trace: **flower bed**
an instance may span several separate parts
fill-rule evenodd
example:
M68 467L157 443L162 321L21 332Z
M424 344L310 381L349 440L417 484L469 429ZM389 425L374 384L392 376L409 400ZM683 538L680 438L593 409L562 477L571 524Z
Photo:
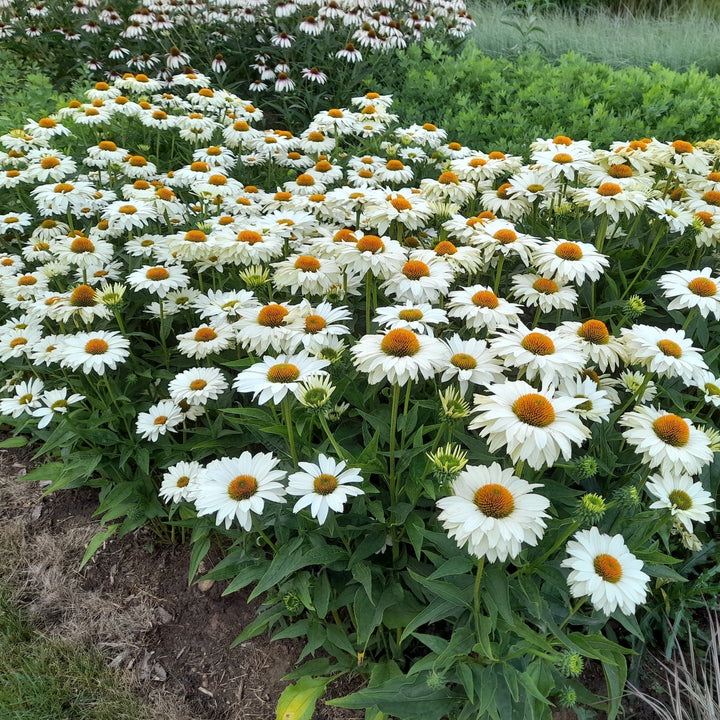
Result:
M481 712L545 718L552 705L599 702L578 680L584 657L602 662L608 682L607 715L617 715L631 641L657 629L657 611L669 597L680 606L694 596L681 585L699 562L718 480L714 459L720 440L712 419L720 398L716 336L720 308L716 254L720 181L713 154L684 141L620 141L605 151L563 136L533 142L531 166L514 156L465 148L432 124L396 127L389 97L371 93L353 99L353 108L324 109L301 133L259 129L262 111L196 73L183 73L168 87L140 73L89 89L86 99L3 136L1 227L3 420L37 441L52 461L27 477L52 480L51 490L87 484L100 488L100 512L107 527L89 545L86 561L108 537L150 523L162 537L192 541L191 581L213 542L224 549L224 558L207 576L265 598L264 609L237 641L272 628L278 637L304 637L306 660L284 700L320 697L330 679L350 670L370 675L369 687L335 704L373 709L402 718L472 718Z

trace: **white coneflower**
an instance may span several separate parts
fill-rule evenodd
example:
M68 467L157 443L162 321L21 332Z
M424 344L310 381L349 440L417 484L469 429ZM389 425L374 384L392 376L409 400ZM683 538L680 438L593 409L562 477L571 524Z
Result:
M693 522L707 522L710 518L709 512L713 510L713 501L711 493L704 489L702 483L694 481L690 476L684 474L667 476L655 474L650 476L645 487L648 492L658 499L650 505L650 509L669 509L672 516L684 526L688 533L693 533Z
M210 400L215 400L227 389L228 385L221 371L217 368L194 367L184 371L175 376L168 385L168 391L172 400L178 404L182 401L195 405L204 405Z
M41 406L44 384L40 379L35 378L28 381L22 381L13 387L14 393L12 396L0 399L0 414L13 417L18 418L24 414L32 414L32 412Z
M182 423L184 419L180 408L171 400L162 400L150 407L147 412L143 412L139 413L136 421L136 432L144 439L153 442L157 441L161 435L171 432L175 432L177 427Z
M562 562L562 566L572 569L567 580L572 598L588 596L593 607L608 616L618 609L625 615L633 614L638 604L644 602L650 577L642 571L643 563L630 553L621 534L611 536L600 533L596 526L586 530L580 530L567 545L568 557Z
M490 348L485 340L471 338L465 341L457 334L443 340L447 348L446 364L440 381L446 382L454 379L458 381L461 393L465 393L470 384L488 386L503 380L502 365L494 351Z
M451 268L430 250L415 250L410 254L410 258L403 266L401 272L391 276L382 285L383 291L401 301L424 302L433 303L448 292L454 273Z
M196 489L202 485L206 478L205 469L197 461L181 461L169 467L163 476L163 481L159 490L159 496L166 502L178 503L184 500L193 500Z
M329 510L341 513L349 497L363 495L364 491L352 483L361 483L363 479L358 469L346 467L346 463L320 454L316 463L302 462L297 463L303 471L290 474L287 489L288 494L301 497L293 506L293 512L297 513L304 508L309 508L312 517L321 525L325 523Z
M252 530L252 514L262 514L265 502L285 503L286 488L280 483L288 475L285 471L275 469L280 460L270 453L260 453L253 455L246 450L238 457L223 457L212 461L206 467L203 482L197 485L193 498L199 516L214 515L216 524L224 524L228 530L235 519L246 532Z
M633 446L636 452L642 454L642 460L651 468L659 468L661 473L678 475L684 473L694 476L713 460L713 453L709 446L709 440L705 434L696 428L692 422L674 414L652 407L636 406L634 411L627 412L619 418L618 423L626 429L622 434L629 444Z
M544 313L549 313L558 310L571 310L575 308L579 294L570 286L558 284L556 280L530 273L512 276L512 292L516 298L530 307L538 307Z
M543 486L538 484L530 484L515 475L512 468L503 470L498 463L488 466L467 466L453 482L451 487L452 495L438 500L436 504L442 511L438 517L444 528L461 548L468 544L468 552L479 558L486 558L491 562L517 558L524 544L535 546L544 534L549 503L547 498L531 491Z
M485 395L475 394L474 399L476 416L469 425L469 429L479 429L481 436L487 438L489 450L494 452L505 445L513 462L524 461L537 470L546 465L550 468L561 454L566 461L572 457L572 444L581 444L591 435L572 409L583 402L581 398L558 397L550 387L543 388L540 392L523 380L491 385Z
M407 302L402 305L380 307L376 308L376 316L372 320L385 330L390 330L400 328L405 328L417 333L434 335L434 325L447 323L447 313L440 308L434 308L428 303L419 303Z
M582 284L586 278L594 282L599 279L605 268L609 266L609 261L607 257L599 253L594 246L588 243L549 239L538 247L534 254L534 263L541 274L552 277L560 282L567 281Z
M712 276L712 269L708 267L698 270L681 270L668 272L660 277L658 283L663 289L664 296L672 301L668 305L668 310L697 308L701 315L706 318L711 315L720 320L720 278Z
M290 322L293 318L288 316L294 307L284 303L270 303L263 306L250 308L233 324L237 335L237 342L249 352L257 355L265 353L270 347L276 352L292 353L302 341L302 332L296 327L292 327Z
M351 349L356 367L361 372L368 373L368 383L376 384L386 379L392 384L404 385L411 380L416 380L420 377L428 379L434 376L442 367L445 358L446 350L440 340L426 335L418 335L405 328L399 328L390 331L383 335L365 335Z
M486 328L490 333L499 328L507 328L519 322L519 315L523 312L520 306L497 296L490 287L482 285L474 285L462 289L450 292L447 307L448 317L461 319L469 329L481 329Z
M275 271L273 277L273 283L277 289L286 289L292 294L300 292L304 295L325 295L332 287L342 284L342 273L335 261L328 258L321 257L316 254L302 254L292 255L285 260L273 264Z
M205 323L185 333L176 335L178 342L178 351L185 356L192 358L203 358L209 355L221 352L233 345L235 334L233 327L223 320L215 321L212 325Z
M160 265L152 266L144 265L129 274L126 279L129 285L136 290L147 290L163 299L171 291L185 288L189 283L189 278L185 269L178 265Z
M85 332L62 336L60 349L58 355L62 366L75 370L80 369L85 375L94 372L103 375L107 369L115 370L119 364L124 363L130 353L130 341L116 331L101 331Z
M45 391L40 398L42 405L34 409L31 414L35 417L39 418L38 429L44 428L57 416L67 414L69 405L75 404L85 399L85 396L75 393L68 396L68 388Z
M626 353L625 344L618 338L611 335L605 323L595 319L590 319L583 323L570 321L563 322L557 329L559 333L571 335L579 340L582 349L590 361L596 365L602 373L608 370L613 371L626 360Z

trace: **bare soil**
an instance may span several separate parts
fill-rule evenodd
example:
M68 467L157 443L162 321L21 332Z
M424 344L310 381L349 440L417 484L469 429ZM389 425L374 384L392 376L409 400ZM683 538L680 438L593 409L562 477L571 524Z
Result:
M43 624L44 631L100 647L125 680L148 699L148 719L199 720L267 720L274 717L277 699L288 683L281 678L293 669L302 644L286 640L273 642L262 635L231 649L232 642L256 614L260 603L247 601L248 591L222 596L226 583L188 586L189 546L160 544L148 529L106 543L80 573L78 569L87 544L100 525L93 515L98 505L96 492L90 489L68 490L46 495L36 483L19 482L31 462L27 450L0 450L0 573L15 586L21 586L24 605ZM319 701L314 720L362 720L363 712L332 708ZM360 687L360 678L345 678L329 687L328 697L340 697ZM600 668L588 666L583 681L601 695L605 683ZM637 720L651 720L656 716L635 703L629 716ZM578 716L570 709L557 709L554 720L573 720Z

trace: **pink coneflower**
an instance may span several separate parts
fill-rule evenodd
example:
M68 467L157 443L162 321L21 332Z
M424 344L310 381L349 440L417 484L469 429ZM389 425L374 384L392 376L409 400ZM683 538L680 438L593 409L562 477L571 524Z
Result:
M310 68L303 68L302 73L303 78L311 82L314 82L322 85L326 83L327 79L327 75L316 67Z

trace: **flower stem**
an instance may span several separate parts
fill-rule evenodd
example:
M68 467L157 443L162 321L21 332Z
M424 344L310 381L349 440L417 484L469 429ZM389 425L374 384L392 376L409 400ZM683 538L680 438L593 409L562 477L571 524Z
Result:
M389 479L390 501L391 506L395 505L397 501L397 493L395 469L396 431L400 392L400 386L394 383L392 398L390 427L389 448Z
M254 517L252 519L253 528L261 537L274 553L277 553L277 549L276 545L272 542L265 532L260 528L256 521Z
M327 422L327 419L321 414L318 415L322 427L327 437L336 453L341 460L345 459L344 451L337 442Z
M501 253L498 262L494 284L494 294L497 295L499 290L500 283L505 256Z
M572 608L569 614L560 626L561 631L577 612L584 603L588 596L584 596L580 598Z
M282 410L288 432L288 440L290 448L290 452L294 463L296 466L298 464L298 460L295 443L289 396L285 396L281 402Z
M621 297L620 300L624 300L629 295L631 290L640 276L641 276L648 262L654 253L661 238L665 235L666 227L661 227L658 231L653 241L649 251L647 252L643 261L640 267Z

